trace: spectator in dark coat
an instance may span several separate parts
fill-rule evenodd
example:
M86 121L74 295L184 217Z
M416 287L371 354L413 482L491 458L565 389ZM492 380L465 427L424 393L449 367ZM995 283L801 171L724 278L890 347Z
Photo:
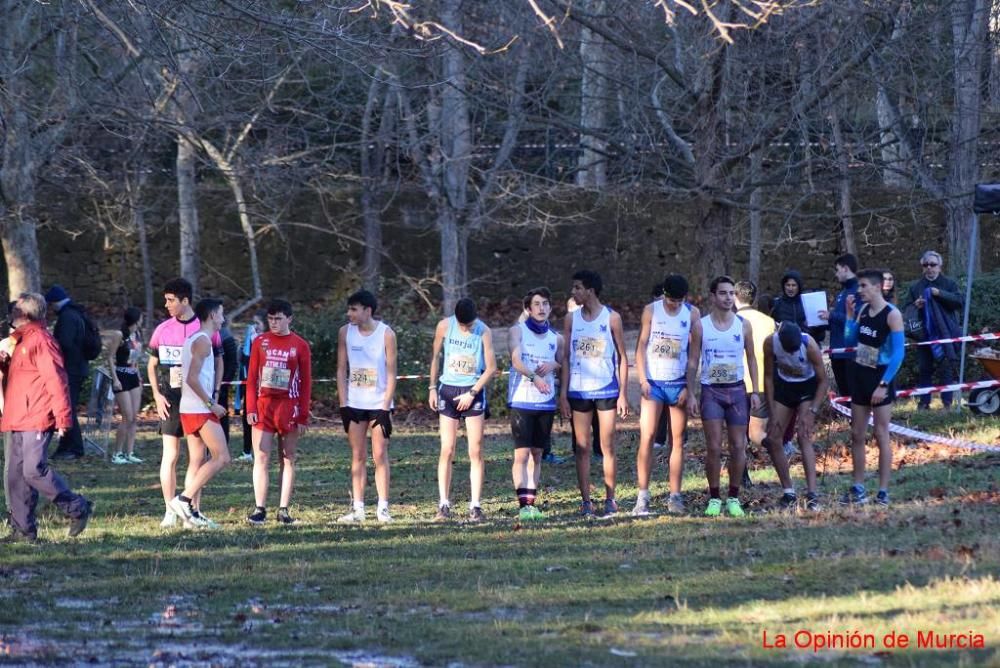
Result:
M53 334L61 350L69 385L72 424L61 438L52 459L75 459L85 455L82 434L76 414L76 408L79 403L82 386L89 369L89 364L83 353L83 349L86 333L86 326L82 312L71 300L65 289L59 285L53 285L45 295L45 301L53 306L58 314Z
M788 270L781 278L781 293L772 302L770 316L779 324L783 322L790 322L799 326L801 330L810 334L819 342L823 341L824 327L812 328L807 326L806 316L801 296L804 290L804 285L800 272L793 270Z
M943 260L941 254L929 249L922 256L920 261L924 276L910 286L904 309L911 304L916 305L922 318L927 322L926 310L928 298L933 301L937 311L952 325L951 329L957 329L958 311L964 307L964 298L957 283L952 279L943 275ZM934 346L917 346L919 376L918 381L921 387L932 385L935 370L937 370L941 384L949 384L953 382L954 355L942 354L937 358L935 354ZM919 395L918 409L929 409L931 394ZM940 393L943 406L950 407L953 397L953 392ZM948 331L944 326L937 329Z
M46 304L42 295L35 293L22 293L17 300L11 318L15 329L12 335L12 348L5 346L0 351L0 368L3 372L5 403L0 430L9 434L5 448L5 479L11 531L3 542L35 541L37 537L35 511L39 494L43 495L71 519L69 534L74 537L85 529L93 506L85 497L73 492L59 475L48 466L47 449L54 433L61 434L72 426L72 410L67 377L57 342L45 327Z

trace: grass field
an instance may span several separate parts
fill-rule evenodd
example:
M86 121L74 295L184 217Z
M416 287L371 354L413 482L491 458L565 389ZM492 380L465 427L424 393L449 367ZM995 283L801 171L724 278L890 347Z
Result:
M543 470L545 524L519 527L510 483L510 441L499 420L487 441L486 524L431 524L436 498L436 433L397 433L392 442L394 524L344 527L329 522L347 509L349 459L341 432L315 430L304 443L294 512L302 522L298 526L253 528L243 522L251 500L249 464L234 464L207 490L202 508L224 528L210 532L163 531L157 526L163 511L156 475L157 441L148 431L137 450L146 465L113 467L93 460L56 466L98 506L88 531L76 540L64 538L66 522L46 503L41 513L41 545L0 546L0 663L120 665L612 665L791 665L816 660L833 665L1000 665L1000 454L975 454L919 444L897 444L892 510L842 510L832 501L847 486L844 424L819 430L826 447L820 465L827 510L815 517L768 513L780 492L765 461L757 459L747 506L754 511L746 520L704 518L701 429L691 428L684 488L691 515L634 520L626 514L634 500L635 431L619 433L620 517L590 522L578 520L573 461ZM1000 441L998 423L912 414L913 424ZM930 649L917 644L928 632L983 643L983 649ZM818 639L834 641L856 631L874 636L876 646L854 650L815 648ZM458 457L452 499L457 510L467 503L467 464ZM654 504L662 509L666 474L662 458L655 473ZM886 648L884 637L891 632L911 638L907 649ZM559 434L556 451L566 455L569 436ZM773 647L783 635L789 648Z

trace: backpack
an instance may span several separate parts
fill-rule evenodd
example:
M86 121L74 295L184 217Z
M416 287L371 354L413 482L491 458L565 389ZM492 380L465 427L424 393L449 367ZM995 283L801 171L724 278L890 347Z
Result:
M75 308L80 315L84 323L84 334L81 349L83 356L88 362L98 358L103 350L103 341L99 329L83 307L71 302L68 306Z

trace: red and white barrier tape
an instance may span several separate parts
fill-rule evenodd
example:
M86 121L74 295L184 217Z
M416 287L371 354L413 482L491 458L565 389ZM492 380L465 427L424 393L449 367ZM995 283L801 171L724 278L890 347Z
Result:
M942 392L963 391L968 391L978 389L990 388L1000 386L1000 380L988 380L967 383L921 387L897 391L895 394L896 398L901 398ZM845 402L849 401L850 397L843 396L834 398L834 401Z
M1000 339L1000 333L986 333L988 334L971 335L962 337L958 337L917 342L908 342L904 345L908 347L913 345L922 346L950 343L996 340ZM852 352L856 351L857 347L842 347L840 348L829 348L822 351L825 354Z
M396 380L411 380L428 379L431 377L427 374L413 374L409 375L400 375L396 376ZM313 383L336 383L336 378L315 378L310 381ZM223 385L246 385L246 380L230 381L220 383ZM497 373L498 376L508 375L511 371L507 370L502 370ZM101 372L107 375L107 371L101 368ZM142 383L143 387L149 387L148 383Z
M1000 452L1000 446L981 444L924 432L890 422L889 427L890 433L948 446L987 452ZM840 414L849 418L851 417L851 411L849 407L842 405L850 399L847 397L836 397L830 396L830 403L833 409ZM873 425L873 416L869 416L868 425ZM994 381L993 385L1000 385L1000 381ZM924 391L931 388L918 388ZM902 391L895 396L901 396ZM911 392L907 390L902 392Z

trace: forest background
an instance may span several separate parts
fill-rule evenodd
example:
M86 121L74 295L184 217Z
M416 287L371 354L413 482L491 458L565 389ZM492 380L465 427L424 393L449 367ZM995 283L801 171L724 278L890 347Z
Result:
M59 2L4 0L0 42L0 234L10 294L59 281L80 300L114 309L135 303L153 315L161 282L180 273L202 292L226 296L237 315L272 294L315 305L339 304L345 293L363 284L418 313L445 311L464 293L491 303L515 302L525 289L544 282L561 294L573 270L587 265L605 274L608 299L641 305L656 280L669 270L689 274L696 295L720 272L752 278L772 293L786 268L800 269L809 287L832 289L831 262L842 251L856 252L862 264L892 268L903 281L917 277L919 253L931 247L944 253L948 275L964 275L971 241L971 199L975 183L997 179L1000 117L1000 5L996 0L723 2L697 6L671 0L514 0L497 4L470 0L321 2L132 0ZM979 271L1000 268L1000 225L985 217L974 263Z

